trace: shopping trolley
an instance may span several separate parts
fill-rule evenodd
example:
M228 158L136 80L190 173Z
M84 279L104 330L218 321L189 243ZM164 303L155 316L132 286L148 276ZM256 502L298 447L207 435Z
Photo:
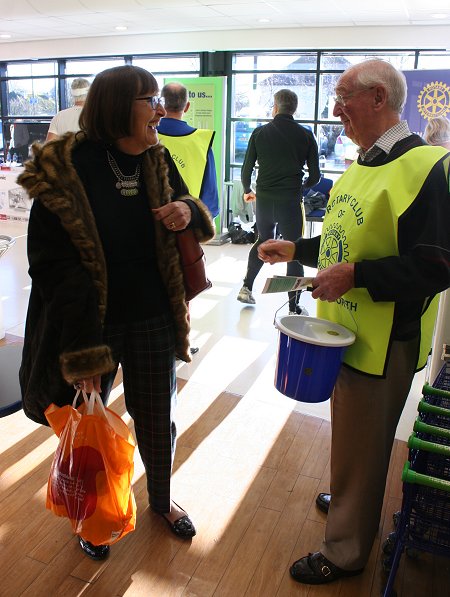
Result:
M419 550L450 557L450 363L445 363L432 387L426 383L423 389L423 397L418 407L419 414L414 425L413 432L408 441L409 454L402 473L403 489L402 510L393 517L397 528L383 544L383 550L388 556L384 563L385 569L390 571L383 596L388 597L392 594L395 577L403 551Z

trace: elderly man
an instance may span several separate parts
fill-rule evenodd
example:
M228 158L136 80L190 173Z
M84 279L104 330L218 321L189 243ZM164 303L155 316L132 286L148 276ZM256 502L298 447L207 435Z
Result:
M411 133L406 122L399 120L406 97L406 83L404 75L384 60L369 60L351 67L342 74L336 88L334 116L340 118L346 133L359 147L359 156L333 187L325 216L321 237L294 242L270 241L260 246L260 258L271 263L294 259L319 269L312 296L318 300L318 316L342 324L356 333L356 343L348 349L332 396L331 495L319 494L318 505L326 510L329 505L325 537L320 550L296 561L289 571L296 581L309 584L321 584L361 573L366 565L379 525L389 461L396 428L416 371L425 366L430 349L439 293L450 286L450 240L449 151L442 148L426 146L419 136Z
M214 156L212 150L212 145L215 132L207 129L198 129L190 126L183 119L184 114L189 110L190 104L186 87L180 83L173 82L165 85L160 92L165 101L166 116L162 118L158 127L160 142L168 148L183 179L186 183L192 196L199 197L208 208L214 218L219 212L219 205L217 181Z
M266 240L275 237L277 228L284 239L292 241L302 235L303 229L302 191L303 187L304 166L308 166L308 177L304 184L307 188L316 184L320 179L320 174L317 143L312 133L294 121L294 115L297 109L298 101L297 95L289 89L282 89L275 93L272 114L273 120L265 125L255 129L251 135L241 172L241 178L245 201L256 201L256 223L258 237L249 254L247 270L242 287L237 297L241 303L256 304L252 293L253 283L263 264L258 257L258 246ZM300 292L290 292L289 297L289 312L308 315L298 304ZM304 273L302 265L296 261L287 265L287 275L301 277ZM256 196L251 189L251 177L257 161L259 166L256 184Z

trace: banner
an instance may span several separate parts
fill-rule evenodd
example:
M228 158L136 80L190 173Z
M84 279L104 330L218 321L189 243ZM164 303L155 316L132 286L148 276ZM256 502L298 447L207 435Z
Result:
M408 89L407 100L402 115L402 119L407 121L411 131L422 135L429 120L441 116L445 116L450 117L450 70L414 70L412 71L403 71L407 81Z

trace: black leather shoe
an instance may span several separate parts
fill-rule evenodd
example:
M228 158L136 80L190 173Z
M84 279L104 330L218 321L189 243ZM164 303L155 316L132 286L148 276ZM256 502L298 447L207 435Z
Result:
M182 539L190 539L196 535L196 530L194 525L186 512L185 515L181 517L174 522L168 519L164 513L159 513L164 519L167 523L172 532L178 537ZM184 511L181 507L176 504L180 509Z
M328 514L331 498L331 494L327 493L319 493L316 499L316 504L319 509L323 512L327 514Z
M190 354L193 355L199 352L199 347L191 347L190 350Z
M84 553L94 560L102 560L106 558L109 554L110 550L110 545L100 545L96 546L89 542L84 540L79 536L78 538L80 546Z
M305 584L309 584L316 585L330 583L342 578L350 577L358 575L362 573L363 569L353 570L355 571L344 570L336 566L328 560L319 552L314 552L298 560L291 566L290 571L291 577L298 582Z

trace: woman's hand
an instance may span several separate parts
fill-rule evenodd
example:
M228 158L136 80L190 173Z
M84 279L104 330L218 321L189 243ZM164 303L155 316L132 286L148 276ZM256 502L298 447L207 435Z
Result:
M294 260L295 250L295 244L290 241L284 241L269 239L258 246L258 256L263 261L272 264L280 262L286 262Z
M174 231L180 231L185 229L191 221L192 214L189 205L184 201L175 201L158 208L152 209L154 216L157 221L161 221L164 226L169 230Z
M85 391L86 393L90 393L94 390L101 394L101 375L95 375L95 376L78 380L74 385L75 388Z

